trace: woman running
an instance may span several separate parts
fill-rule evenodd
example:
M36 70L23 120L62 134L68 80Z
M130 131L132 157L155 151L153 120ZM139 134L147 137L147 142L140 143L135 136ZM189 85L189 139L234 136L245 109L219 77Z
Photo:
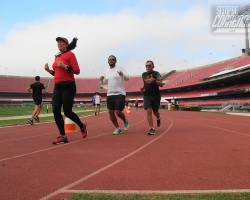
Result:
M60 134L53 142L53 144L67 143L68 141L66 134L65 136L64 124L64 120L61 114L61 108L63 105L64 115L76 123L80 127L81 133L83 138L87 137L87 133L86 124L82 123L78 116L72 111L73 104L74 100L74 97L76 93L76 86L74 76L74 74L79 75L80 71L77 60L74 53L70 51L76 47L77 39L78 38L74 38L70 44L67 39L62 37L57 37L56 39L58 48L60 52L55 56L55 60L52 66L51 70L47 62L44 67L47 72L54 76L54 83L55 83L53 95L52 104L53 112L55 121L59 130Z

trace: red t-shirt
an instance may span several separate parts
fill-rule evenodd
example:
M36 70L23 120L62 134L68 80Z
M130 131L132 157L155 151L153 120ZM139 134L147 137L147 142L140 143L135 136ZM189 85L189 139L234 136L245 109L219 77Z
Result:
M79 68L77 60L73 52L69 51L66 52L61 54L55 57L55 60L52 66L55 73L54 75L54 79L55 83L58 83L62 81L75 81L74 76L74 74L79 74L80 72L80 68ZM65 64L72 67L72 71L70 71L70 72L64 69L57 66L57 62L59 61L61 61Z

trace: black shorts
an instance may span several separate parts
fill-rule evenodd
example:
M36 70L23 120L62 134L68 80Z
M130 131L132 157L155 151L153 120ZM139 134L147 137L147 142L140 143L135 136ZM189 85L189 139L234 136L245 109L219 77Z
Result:
M41 105L42 103L42 97L33 97L34 104L37 105Z
M110 110L116 110L123 111L123 110L125 106L125 96L123 95L114 95L110 96L107 96L107 108Z
M149 107L150 108L155 111L158 111L159 110L161 97L159 96L144 96L144 108L146 111Z

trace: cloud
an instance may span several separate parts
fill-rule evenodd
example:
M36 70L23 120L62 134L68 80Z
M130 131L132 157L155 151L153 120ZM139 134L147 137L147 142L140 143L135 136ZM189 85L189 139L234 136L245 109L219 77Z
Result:
M74 50L81 68L81 77L98 77L103 74L107 66L107 58L109 54L115 54L121 66L126 67L131 75L140 75L144 69L144 64L147 59L153 59L159 71L167 71L173 68L180 69L209 62L220 59L225 59L220 56L228 55L228 57L237 55L236 51L232 49L232 43L236 49L244 44L242 35L233 37L223 36L214 36L210 33L209 26L209 9L201 7L194 7L184 12L167 12L165 11L153 12L143 15L137 15L133 12L121 12L116 14L104 15L66 15L56 16L26 24L19 24L12 29L6 36L4 41L0 45L0 74L22 75L33 76L38 74L42 76L49 76L43 69L43 65L47 62L51 64L57 51L55 39L58 36L64 36L71 39L75 36L79 38L78 47ZM209 55L210 51L213 51L213 56Z

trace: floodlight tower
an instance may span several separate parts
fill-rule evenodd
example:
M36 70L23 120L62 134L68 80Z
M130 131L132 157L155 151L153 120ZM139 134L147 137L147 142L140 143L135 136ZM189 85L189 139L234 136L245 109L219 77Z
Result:
M248 28L250 21L250 4L249 4L245 6L244 6L239 9L238 13L239 17L241 15L248 15L248 17L243 19L243 22L245 26L245 49L243 49L243 53L245 53L245 55L250 55L249 44L249 37Z

